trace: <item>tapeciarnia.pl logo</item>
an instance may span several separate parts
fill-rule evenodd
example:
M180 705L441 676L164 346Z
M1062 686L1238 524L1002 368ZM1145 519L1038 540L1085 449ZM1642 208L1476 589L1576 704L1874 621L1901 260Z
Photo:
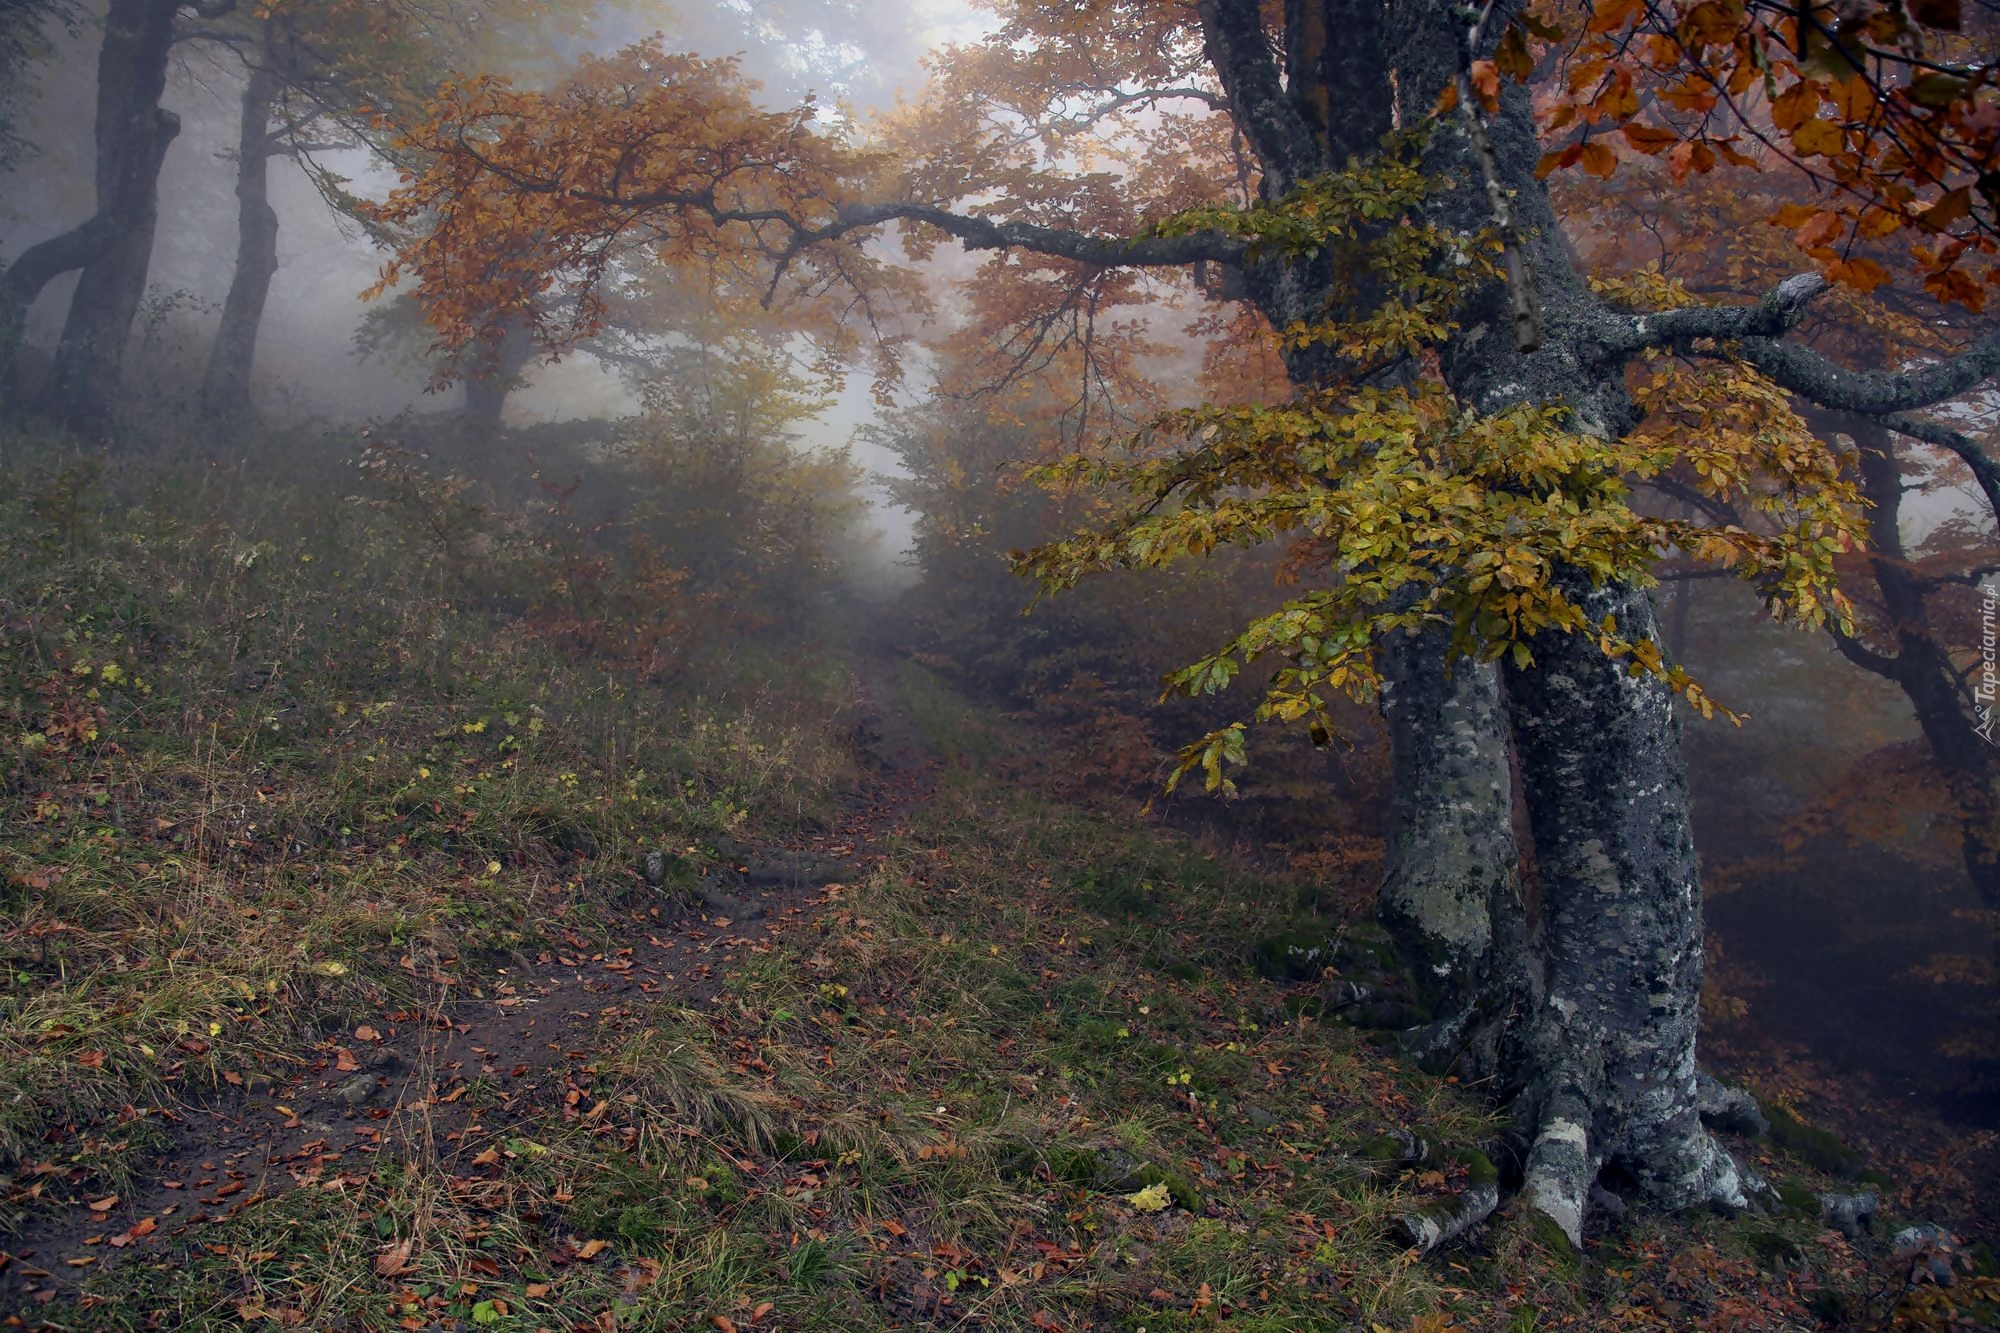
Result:
M2000 589L1990 584L1982 586L1981 634L1980 641L1981 664L1978 683L1973 690L1978 734L1990 744L2000 744L1995 735L1996 723L2000 721L1995 709L1996 695L2000 695L2000 632L1996 632L1996 625L2000 625Z

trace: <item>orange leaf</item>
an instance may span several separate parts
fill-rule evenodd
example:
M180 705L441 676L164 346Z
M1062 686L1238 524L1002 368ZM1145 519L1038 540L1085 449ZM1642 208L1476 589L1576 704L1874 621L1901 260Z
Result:
M1892 277L1881 265L1865 257L1857 257L1835 264L1829 268L1829 275L1833 280L1853 288L1865 294L1889 282Z
M1925 280L1925 290L1941 302L1960 304L1976 312L1983 309L1985 296L1978 283L1955 268L1931 273Z
M1791 136L1792 145L1802 156L1831 156L1842 152L1846 146L1846 135L1840 126L1831 121L1822 119L1811 119L1796 129Z
M87 1206L90 1210L101 1214L107 1213L119 1203L119 1197L114 1195L98 1200L89 1202Z
M1904 225L1904 218L1894 210L1877 208L1864 213L1857 225L1857 234L1863 238L1876 239L1892 234Z
M592 1239L587 1241L578 1249L576 1257L580 1260L590 1261L609 1248L609 1243L600 1239Z
M1941 231L1970 214L1972 203L1970 188L1959 188L1940 197L1916 216L1919 223L1926 228Z
M1617 165L1616 155L1611 148L1600 142L1593 142L1581 146L1580 161L1582 168L1586 173L1606 180L1615 172Z
M1838 214L1823 210L1814 214L1810 220L1796 231L1794 237L1795 242L1802 250L1810 250L1828 243L1838 235L1842 228L1842 221Z
M385 1248L377 1257L374 1264L374 1270L379 1276L390 1277L409 1271L411 1266L410 1261L413 1244L413 1238L406 1238Z
M1835 82L1831 89L1834 102L1843 121L1852 124L1864 123L1870 119L1878 104L1873 87L1867 77L1858 74Z
M1563 149L1544 154L1538 162L1535 173L1538 179L1546 179L1553 171L1573 166L1581 158L1583 151L1583 144L1571 144Z
M1500 71L1518 82L1527 82L1534 72L1535 62L1528 49L1522 27L1517 23L1509 26L1503 35L1495 54L1496 64Z
M1597 0L1592 9L1591 16L1586 26L1586 32L1593 34L1620 32L1644 10L1642 0Z
M364 1024L356 1028L354 1035L357 1040L365 1042L373 1042L381 1040L381 1034L370 1026Z
M711 1325L721 1333L738 1333L738 1326L725 1316L719 1314L711 1317Z
M1649 155L1657 155L1680 142L1679 136L1672 131L1655 127L1629 123L1621 127L1621 132L1628 144L1636 150Z
M75 1058L78 1065L88 1068L101 1068L106 1060L105 1052L98 1050L80 1052Z
M1685 180L1689 174L1705 174L1715 167L1715 154L1708 144L1696 142L1687 142L1676 145L1669 155L1669 165L1672 176L1677 183Z
M1470 68L1470 81L1480 101L1489 112L1497 111L1500 81L1498 66L1491 60L1474 61Z
M1680 33L1690 46L1728 45L1734 41L1741 22L1740 17L1715 0L1705 0L1689 11L1680 26Z
M1815 116L1821 103L1821 90L1815 82L1801 79L1780 93L1771 104L1772 123L1781 131L1788 132L1798 129Z

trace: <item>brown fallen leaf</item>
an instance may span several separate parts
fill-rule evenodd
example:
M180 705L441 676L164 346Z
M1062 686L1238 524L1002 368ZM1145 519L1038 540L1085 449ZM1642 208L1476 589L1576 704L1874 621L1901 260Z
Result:
M476 1166L490 1166L497 1165L501 1159L498 1149L488 1148L475 1156L472 1160L472 1164Z
M119 1196L113 1195L96 1201L89 1202L87 1206L91 1211L99 1213L107 1213L119 1203Z
M722 1315L714 1315L711 1320L713 1327L721 1333L739 1333L738 1327L732 1320Z
M357 1040L367 1042L375 1042L381 1040L381 1034L371 1026L364 1024L355 1029L354 1035Z
M545 1283L532 1283L525 1286L524 1291L525 1296L531 1299L537 1299L547 1296L552 1288L551 1284Z
M576 1257L580 1260L587 1261L591 1260L609 1248L609 1243L600 1239L593 1239L585 1242L578 1250Z
M106 1058L105 1052L98 1050L92 1050L79 1053L75 1058L78 1065L87 1068L102 1068Z
M342 1072L356 1072L362 1067L351 1051L346 1048L338 1048L336 1052L336 1069Z
M760 1321L775 1308L774 1302L766 1301L758 1305L753 1311L749 1318L749 1322L754 1324Z
M379 1254L373 1266L377 1274L384 1277L395 1276L411 1269L410 1258L413 1247L413 1239L406 1238L387 1247Z

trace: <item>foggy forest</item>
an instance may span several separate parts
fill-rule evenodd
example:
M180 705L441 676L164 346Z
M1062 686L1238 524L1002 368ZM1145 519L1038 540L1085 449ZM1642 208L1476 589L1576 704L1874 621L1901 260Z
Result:
M0 1327L28 1329L1293 1331L1981 1329L2000 1315L2000 324L2000 6L1971 0L0 0Z

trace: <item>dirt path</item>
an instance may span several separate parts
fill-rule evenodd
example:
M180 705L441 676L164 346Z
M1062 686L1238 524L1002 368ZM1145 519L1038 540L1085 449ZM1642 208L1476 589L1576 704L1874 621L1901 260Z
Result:
M703 877L694 895L652 891L645 864L595 870L630 882L625 946L602 952L568 930L552 932L562 943L526 963L476 972L470 963L404 961L424 1005L363 1015L299 1051L283 1077L229 1073L223 1089L135 1112L169 1123L170 1147L143 1163L128 1191L37 1213L0 1253L0 1318L9 1323L124 1258L201 1243L202 1230L297 1188L341 1189L362 1182L374 1157L391 1149L419 1146L445 1171L463 1175L508 1128L551 1116L589 1120L610 1105L593 1097L593 1064L663 1010L700 1009L719 1000L732 971L840 895L843 885L868 876L931 789L935 764L920 732L895 699L896 658L871 653L856 664L864 707L860 748L877 769L828 831L764 849L724 841L726 865ZM561 921L572 886L550 888L549 920ZM50 1194L81 1184L50 1168Z

